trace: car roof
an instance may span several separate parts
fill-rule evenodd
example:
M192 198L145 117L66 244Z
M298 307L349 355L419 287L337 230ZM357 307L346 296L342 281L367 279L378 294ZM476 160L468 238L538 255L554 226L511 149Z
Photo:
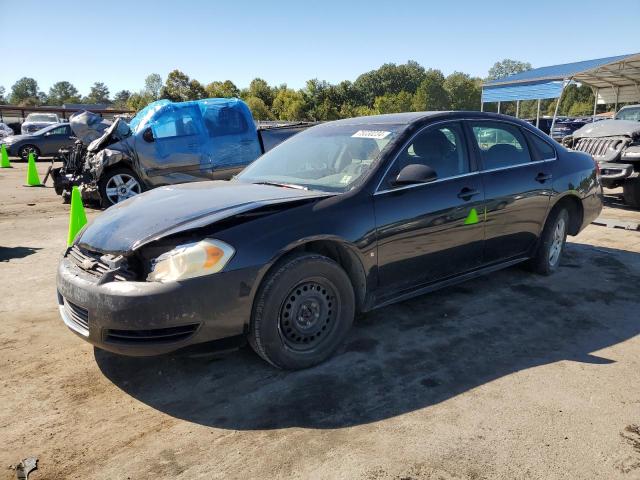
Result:
M433 112L409 112L385 114L367 116L363 116L331 121L332 124L340 124L344 125L355 124L408 124L421 119L443 113L453 113L451 112L431 111Z

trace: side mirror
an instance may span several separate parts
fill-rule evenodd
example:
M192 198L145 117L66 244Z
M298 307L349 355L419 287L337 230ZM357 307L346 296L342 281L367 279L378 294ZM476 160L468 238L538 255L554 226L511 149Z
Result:
M153 133L151 127L147 127L149 128L145 129L142 135L143 140L149 143L150 143L154 142L154 138Z
M437 175L434 169L426 165L420 164L411 164L406 166L401 170L396 178L395 183L397 185L406 185L426 183L431 182L437 179Z

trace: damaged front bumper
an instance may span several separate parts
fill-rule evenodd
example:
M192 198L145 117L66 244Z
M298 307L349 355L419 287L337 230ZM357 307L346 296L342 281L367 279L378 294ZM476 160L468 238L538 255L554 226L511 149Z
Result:
M257 275L257 268L242 269L176 282L165 283L137 281L111 281L100 284L99 279L83 270L66 255L59 264L57 276L58 305L62 319L73 332L99 348L123 355L140 356L156 355L171 352L191 345L243 334L249 321L252 307L251 287Z
M632 164L619 163L615 162L598 162L599 166L602 185L606 188L614 188L621 185L627 179L638 177L639 173L634 170L634 165Z

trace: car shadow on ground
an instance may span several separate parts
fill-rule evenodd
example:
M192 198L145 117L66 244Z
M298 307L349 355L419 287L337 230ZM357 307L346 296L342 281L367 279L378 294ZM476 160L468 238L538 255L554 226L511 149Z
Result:
M551 277L536 276L517 267L369 313L358 321L344 345L333 358L318 367L298 372L279 371L267 365L246 347L221 359L193 358L178 354L152 358L126 358L95 349L95 357L100 369L117 386L140 401L169 415L203 425L233 429L268 429L289 427L336 428L369 423L427 407L514 372L563 360L603 364L613 363L595 352L640 334L640 324L637 320L637 286L640 282L640 254L570 243L561 269Z
M43 249L40 247L4 247L0 246L0 262L7 262L13 259L17 259L26 257L37 252L37 251Z
M638 211L637 210L627 205L624 199L623 193L615 191L609 190L605 190L603 196L603 205L606 207L614 208L634 212Z

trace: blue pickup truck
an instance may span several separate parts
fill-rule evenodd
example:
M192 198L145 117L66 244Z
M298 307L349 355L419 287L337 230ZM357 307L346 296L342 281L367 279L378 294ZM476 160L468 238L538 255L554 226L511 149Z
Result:
M67 198L73 185L82 185L83 198L98 200L106 207L124 200L145 190L160 186L195 181L229 179L262 154L308 126L300 123L266 128L257 128L247 105L239 99L214 98L178 103L162 100L150 104L129 121L118 119L112 123L106 122L96 115L86 112L73 116L70 120L71 127L78 139L74 147L61 151L62 167L51 170L56 192Z

